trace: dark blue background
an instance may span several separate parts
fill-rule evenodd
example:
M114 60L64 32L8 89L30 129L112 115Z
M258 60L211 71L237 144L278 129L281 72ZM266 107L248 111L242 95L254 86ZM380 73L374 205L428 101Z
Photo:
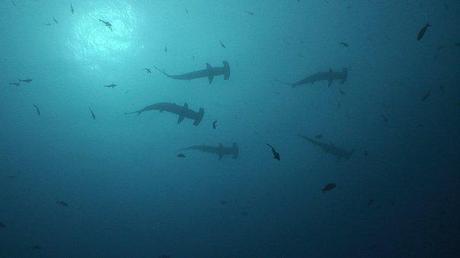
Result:
M0 257L224 257L459 257L459 223L460 68L459 1L292 0L236 1L229 0L109 1L73 1L75 13L71 14L69 1L47 0L3 0L0 6L0 210ZM204 121L197 128L187 119L178 125L176 115L149 111L137 117L123 114L157 102L188 103L191 109L205 108ZM205 78L189 82L172 80L153 70L149 75L142 68L157 66L173 74L205 68L206 62L219 67L227 59L232 69L229 82L217 76L210 86ZM315 72L349 68L349 78L345 84L321 82L293 89L276 81L296 81ZM178 149L197 144L230 146L235 141L241 146L238 160L195 152L187 152L185 159L176 158ZM350 160L338 160L300 138L298 134L314 136L322 133L324 141L355 152ZM416 40L417 32L428 22L432 25L420 42ZM281 162L274 160L266 142L274 145L281 155ZM8 84L27 77L34 80L17 87ZM324 194L321 190L327 183L335 183L338 187ZM109 20L113 26L112 33L98 19ZM40 106L42 116L37 116L32 104ZM88 107L93 109L97 119L92 121ZM211 126L213 120L219 120L216 131ZM119 85L113 89L102 87L112 83ZM68 207L59 206L58 201L68 202ZM421 99L428 92L432 92L426 100Z

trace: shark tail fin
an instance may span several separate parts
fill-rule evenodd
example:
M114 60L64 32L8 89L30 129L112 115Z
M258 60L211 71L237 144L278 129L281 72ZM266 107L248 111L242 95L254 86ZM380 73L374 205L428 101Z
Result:
M275 79L275 82L285 85L290 86L293 88L295 87L295 84L293 83L285 82L278 79Z
M225 80L229 80L230 74L230 66L228 62L227 61L223 61L224 68L223 66L224 81Z
M341 84L344 84L346 82L348 75L348 70L347 68L343 68L342 73L343 73L343 77L341 81Z
M202 108L200 108L198 113L193 124L194 126L198 126L201 122L203 118L204 114L204 109Z
M154 65L153 68L154 66L154 70L155 69L159 72L168 77L170 77L172 76L168 74L161 69Z
M206 64L207 68L206 68L208 72L208 78L209 84L211 84L214 78L213 67L208 63Z
M232 149L233 153L233 154L232 158L235 159L237 159L239 156L239 148L237 144L238 143L233 143Z
M123 114L128 115L136 114L139 115L143 112L141 111L135 111L133 112L127 112Z

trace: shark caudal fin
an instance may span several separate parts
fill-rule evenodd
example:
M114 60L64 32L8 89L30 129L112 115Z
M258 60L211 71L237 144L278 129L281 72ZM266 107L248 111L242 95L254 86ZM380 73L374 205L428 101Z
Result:
M196 118L195 119L194 123L193 124L194 126L198 126L201 122L203 118L204 114L204 109L202 108L200 108Z
M343 84L346 82L348 75L348 70L347 68L343 68L342 74L343 72L343 77L340 83Z
M133 112L127 112L123 114L128 115L136 114L139 115L143 112L141 111L135 111Z
M205 65L207 66L208 78L209 84L211 84L213 80L214 76L213 67L208 63Z
M223 70L224 80L229 80L230 74L230 67L228 62L227 61L223 61L223 66L224 64Z
M237 159L239 156L239 148L237 144L238 143L233 143L232 149L233 153L233 154L232 158L235 159Z

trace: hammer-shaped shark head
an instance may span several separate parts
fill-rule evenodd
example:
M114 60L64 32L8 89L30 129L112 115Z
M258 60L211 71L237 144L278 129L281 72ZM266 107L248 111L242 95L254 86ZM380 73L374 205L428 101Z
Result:
M202 108L200 108L197 114L197 115L194 120L195 120L193 124L194 126L198 126L201 122L204 116L204 109Z

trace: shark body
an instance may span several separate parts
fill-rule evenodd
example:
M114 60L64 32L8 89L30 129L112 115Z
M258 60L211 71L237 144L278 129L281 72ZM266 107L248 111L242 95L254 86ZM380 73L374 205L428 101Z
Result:
M204 109L200 108L198 112L192 110L188 108L188 104L186 103L182 106L178 105L174 103L157 103L145 107L137 111L131 112L125 114L136 114L141 115L143 112L156 110L161 112L165 111L171 113L177 114L179 116L178 120L178 124L182 122L186 117L194 121L193 125L198 126L202 120L204 113Z
M346 159L346 160L350 159L354 151L355 150L348 151L344 149L335 146L334 144L330 143L326 143L304 136L300 135L298 136L304 139L323 150L324 152L332 155L336 157L340 160L342 159Z
M166 76L172 79L181 80L190 80L202 78L208 78L209 84L211 84L215 76L219 76L222 75L224 76L224 80L228 80L230 76L230 67L228 62L227 61L223 61L223 67L215 67L211 66L208 62L206 65L206 69L191 72L177 75L171 75L159 69L158 67L154 66L155 69L162 73Z
M284 83L286 84L295 87L307 84L312 84L316 82L323 81L327 81L329 87L333 82L334 81L340 81L341 84L345 83L347 79L348 75L348 69L344 67L342 71L340 71L336 72L331 69L328 70L330 71L324 72L318 72L298 81L291 83Z
M195 145L185 148L184 148L179 151L195 150L206 153L216 154L219 158L219 160L223 158L226 155L231 155L233 159L237 159L239 155L239 148L237 144L233 143L234 144L230 147L225 147L221 144L220 144L216 147L217 146L201 145Z

